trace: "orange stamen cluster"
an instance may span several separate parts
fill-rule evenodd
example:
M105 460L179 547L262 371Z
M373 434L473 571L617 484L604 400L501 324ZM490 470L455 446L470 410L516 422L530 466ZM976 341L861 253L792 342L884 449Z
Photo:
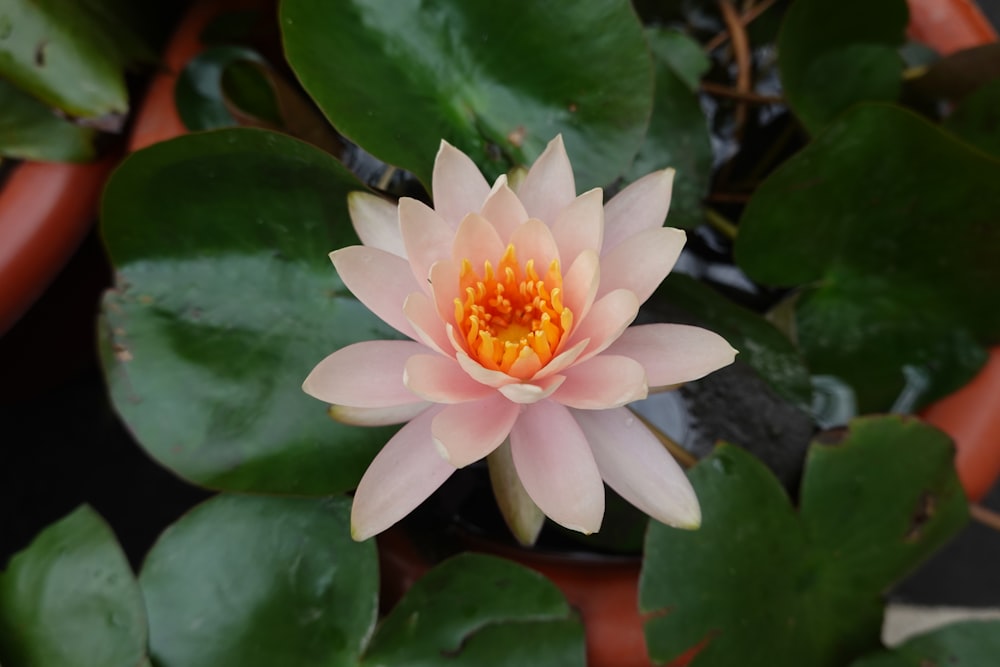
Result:
M552 260L544 277L538 274L533 260L528 260L523 267L517 261L515 249L512 243L507 248L495 270L490 261L485 261L482 276L477 273L468 259L463 261L460 273L460 293L465 296L455 299L455 319L461 334L467 343L470 356L488 369L501 371L525 379L550 360L556 352L565 333L571 329L573 314L562 304L562 276L558 260Z

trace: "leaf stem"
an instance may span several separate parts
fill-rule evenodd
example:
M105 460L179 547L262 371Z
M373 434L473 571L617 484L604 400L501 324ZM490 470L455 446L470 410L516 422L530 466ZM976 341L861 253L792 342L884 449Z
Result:
M706 220L709 225L721 233L734 242L738 235L738 226L713 209L706 207L703 211Z
M994 530L1000 532L1000 513L987 508L979 504L971 504L969 507L970 516L978 522Z

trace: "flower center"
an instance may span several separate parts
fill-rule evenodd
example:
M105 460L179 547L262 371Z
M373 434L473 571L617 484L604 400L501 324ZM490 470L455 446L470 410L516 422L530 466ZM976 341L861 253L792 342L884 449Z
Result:
M552 358L565 334L572 327L573 313L562 304L562 276L558 260L552 260L544 276L539 275L531 258L522 267L517 259L513 243L507 247L495 270L490 261L484 261L482 275L478 274L469 260L463 260L460 275L460 293L465 295L455 299L455 318L459 329L468 344L470 356L488 369L501 371L526 380Z

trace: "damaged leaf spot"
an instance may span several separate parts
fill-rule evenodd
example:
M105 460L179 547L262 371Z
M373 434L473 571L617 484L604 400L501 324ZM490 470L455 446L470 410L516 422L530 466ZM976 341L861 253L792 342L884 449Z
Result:
M925 491L921 494L911 520L910 526L904 538L905 542L916 542L921 538L923 528L928 521L933 517L937 509L937 499L935 495Z
M45 52L48 42L44 40L38 43L35 49L34 56L34 61L37 67L44 67L46 63L46 57Z

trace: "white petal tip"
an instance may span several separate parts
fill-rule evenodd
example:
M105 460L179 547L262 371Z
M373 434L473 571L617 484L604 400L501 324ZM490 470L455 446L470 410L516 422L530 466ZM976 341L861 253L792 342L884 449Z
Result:
M433 443L438 454L446 461L451 462L452 460L450 454L442 441L437 438L433 438Z
M367 540L374 536L375 533L362 530L352 521L350 529L352 541L353 540L357 542L362 542Z

